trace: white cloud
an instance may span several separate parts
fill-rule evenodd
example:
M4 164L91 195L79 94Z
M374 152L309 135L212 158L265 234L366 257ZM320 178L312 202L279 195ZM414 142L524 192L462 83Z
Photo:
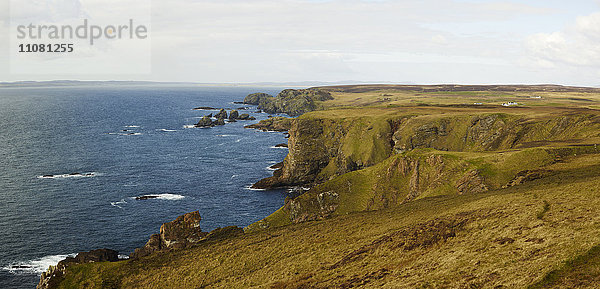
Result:
M527 39L526 44L530 54L528 60L532 63L536 63L548 67L572 66L593 68L600 71L600 11L586 16L582 16L577 18L574 24L562 30L551 33L543 33L532 35Z
M335 81L345 79L393 81L474 83L479 82L573 82L562 77L568 70L548 70L562 63L576 63L589 66L581 59L596 59L598 49L594 49L592 40L600 26L596 19L580 18L574 26L580 27L576 33L569 30L554 32L550 31L527 38L530 33L543 31L556 23L556 15L566 15L560 9L561 5L575 6L574 3L550 4L546 1L532 1L480 0L229 0L153 0L151 37L152 41L152 75L132 75L136 79L165 81L234 82L323 80ZM48 0L56 2L82 1L81 8L68 13L100 14L110 20L112 15L134 15L138 11L134 0ZM574 57L568 48L574 42L583 43L581 49L586 56ZM68 75L48 75L47 78L85 78L94 76ZM94 77L122 79L115 71L114 75ZM527 66L519 66L518 60L525 56ZM129 56L123 56L123 64ZM37 0L13 0L18 1L41 1ZM575 5L581 9L585 5Z

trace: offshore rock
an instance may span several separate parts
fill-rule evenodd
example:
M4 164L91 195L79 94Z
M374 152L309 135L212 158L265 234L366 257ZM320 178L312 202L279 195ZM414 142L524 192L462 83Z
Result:
M239 115L239 112L236 110L232 110L230 113L229 118L230 122L231 120L235 120L238 119Z
M205 116L201 118L197 124L195 124L195 127L210 127L214 124L213 123L210 117L206 116Z
M221 119L226 119L227 117L227 112L226 110L221 108L217 114L215 114L215 118L218 119L223 118Z
M237 119L242 120L254 120L257 118L252 117L248 114L245 113L238 116L240 117Z
M217 119L227 119L228 117L227 113L225 109L221 109L214 117Z
M225 120L222 118L218 118L216 121L212 122L213 127L214 126L218 126L225 125Z

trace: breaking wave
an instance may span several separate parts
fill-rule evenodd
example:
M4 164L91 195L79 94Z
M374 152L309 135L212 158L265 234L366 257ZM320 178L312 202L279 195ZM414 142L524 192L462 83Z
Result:
M43 179L54 179L73 178L81 178L94 177L98 175L98 173L94 172L90 172L86 173L73 173L67 174L49 175L51 174L39 176L36 178Z
M165 193L163 194L150 194L133 197L133 199L140 200L158 199L161 200L180 200L185 198L185 196L176 194Z
M40 274L46 271L50 265L55 266L61 261L68 257L74 257L77 255L76 254L58 255L52 255L28 261L16 262L9 265L1 268L2 270L7 271L13 274Z

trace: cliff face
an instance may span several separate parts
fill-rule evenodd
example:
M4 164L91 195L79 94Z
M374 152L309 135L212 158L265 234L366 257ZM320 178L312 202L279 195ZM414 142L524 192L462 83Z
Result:
M273 177L262 180L254 185L255 188L269 188L298 185L308 185L321 183L341 174L371 166L386 159L392 154L391 143L388 141L391 137L390 123L382 119L363 118L351 119L333 119L315 118L303 116L292 121L289 133L288 147L290 152L283 162L283 168L275 172Z
M299 185L316 185L348 172L362 169L378 163L395 154L422 148L431 148L442 151L472 152L520 149L573 139L582 139L600 136L600 117L593 114L588 114L549 116L534 119L521 115L493 114L467 114L450 116L438 115L413 115L382 117L332 118L314 117L309 114L290 121L289 153L284 161L282 169L275 172L274 176L259 181L254 188L269 188Z
M401 116L342 118L316 117L310 113L293 121L290 129L289 152L281 169L275 172L274 176L260 181L255 187L264 188L283 186L304 185L313 188L300 196L288 199L283 207L272 215L248 228L254 229L325 218L333 214L342 214L355 211L375 210L391 207L420 198L441 195L482 193L491 189L496 189L520 182L514 178L526 179L533 172L558 160L556 156L561 154L550 148L568 141L600 137L600 118L594 114L547 115L533 118L515 114L482 113L451 115L405 115ZM567 155L578 151L573 148L565 148ZM499 154L498 150L510 150Z
M574 114L540 118L530 118L525 115L515 115L496 113L491 114L465 115L442 117L420 116L408 117L392 120L394 128L393 140L395 152L401 152L419 148L433 148L446 151L489 151L537 146L548 142L555 141L593 137L598 136L597 128L600 127L600 118L594 114Z
M247 227L250 231L290 224L323 219L333 215L343 215L351 212L381 210L394 207L423 198L447 195L470 195L520 185L555 173L545 168L571 156L600 153L600 145L583 145L559 148L535 148L506 152L499 156L495 153L479 153L475 156L469 153L451 152L442 152L429 149L420 149L396 155L374 166L342 175L321 184L294 198L287 198L284 206L268 217Z

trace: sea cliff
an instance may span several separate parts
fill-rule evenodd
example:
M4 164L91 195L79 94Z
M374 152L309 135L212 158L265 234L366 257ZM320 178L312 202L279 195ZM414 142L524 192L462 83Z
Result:
M271 118L249 127L262 130L287 131L289 153L271 177L258 181L254 188L304 187L307 192L290 196L279 210L244 229L233 227L207 233L200 230L198 211L168 223L127 261L74 264L61 269L61 279L48 288L70 288L85 285L89 288L149 288L238 288L259 287L282 288L341 288L390 286L396 288L496 288L570 286L576 281L583 286L594 286L593 278L585 278L599 266L600 166L600 90L552 86L366 86L333 87L283 92L277 97L261 94L249 95L245 101L284 113L285 99L291 97L294 109L286 111L297 118ZM502 103L516 98L526 104L503 108ZM543 96L542 100L525 101L532 94Z

